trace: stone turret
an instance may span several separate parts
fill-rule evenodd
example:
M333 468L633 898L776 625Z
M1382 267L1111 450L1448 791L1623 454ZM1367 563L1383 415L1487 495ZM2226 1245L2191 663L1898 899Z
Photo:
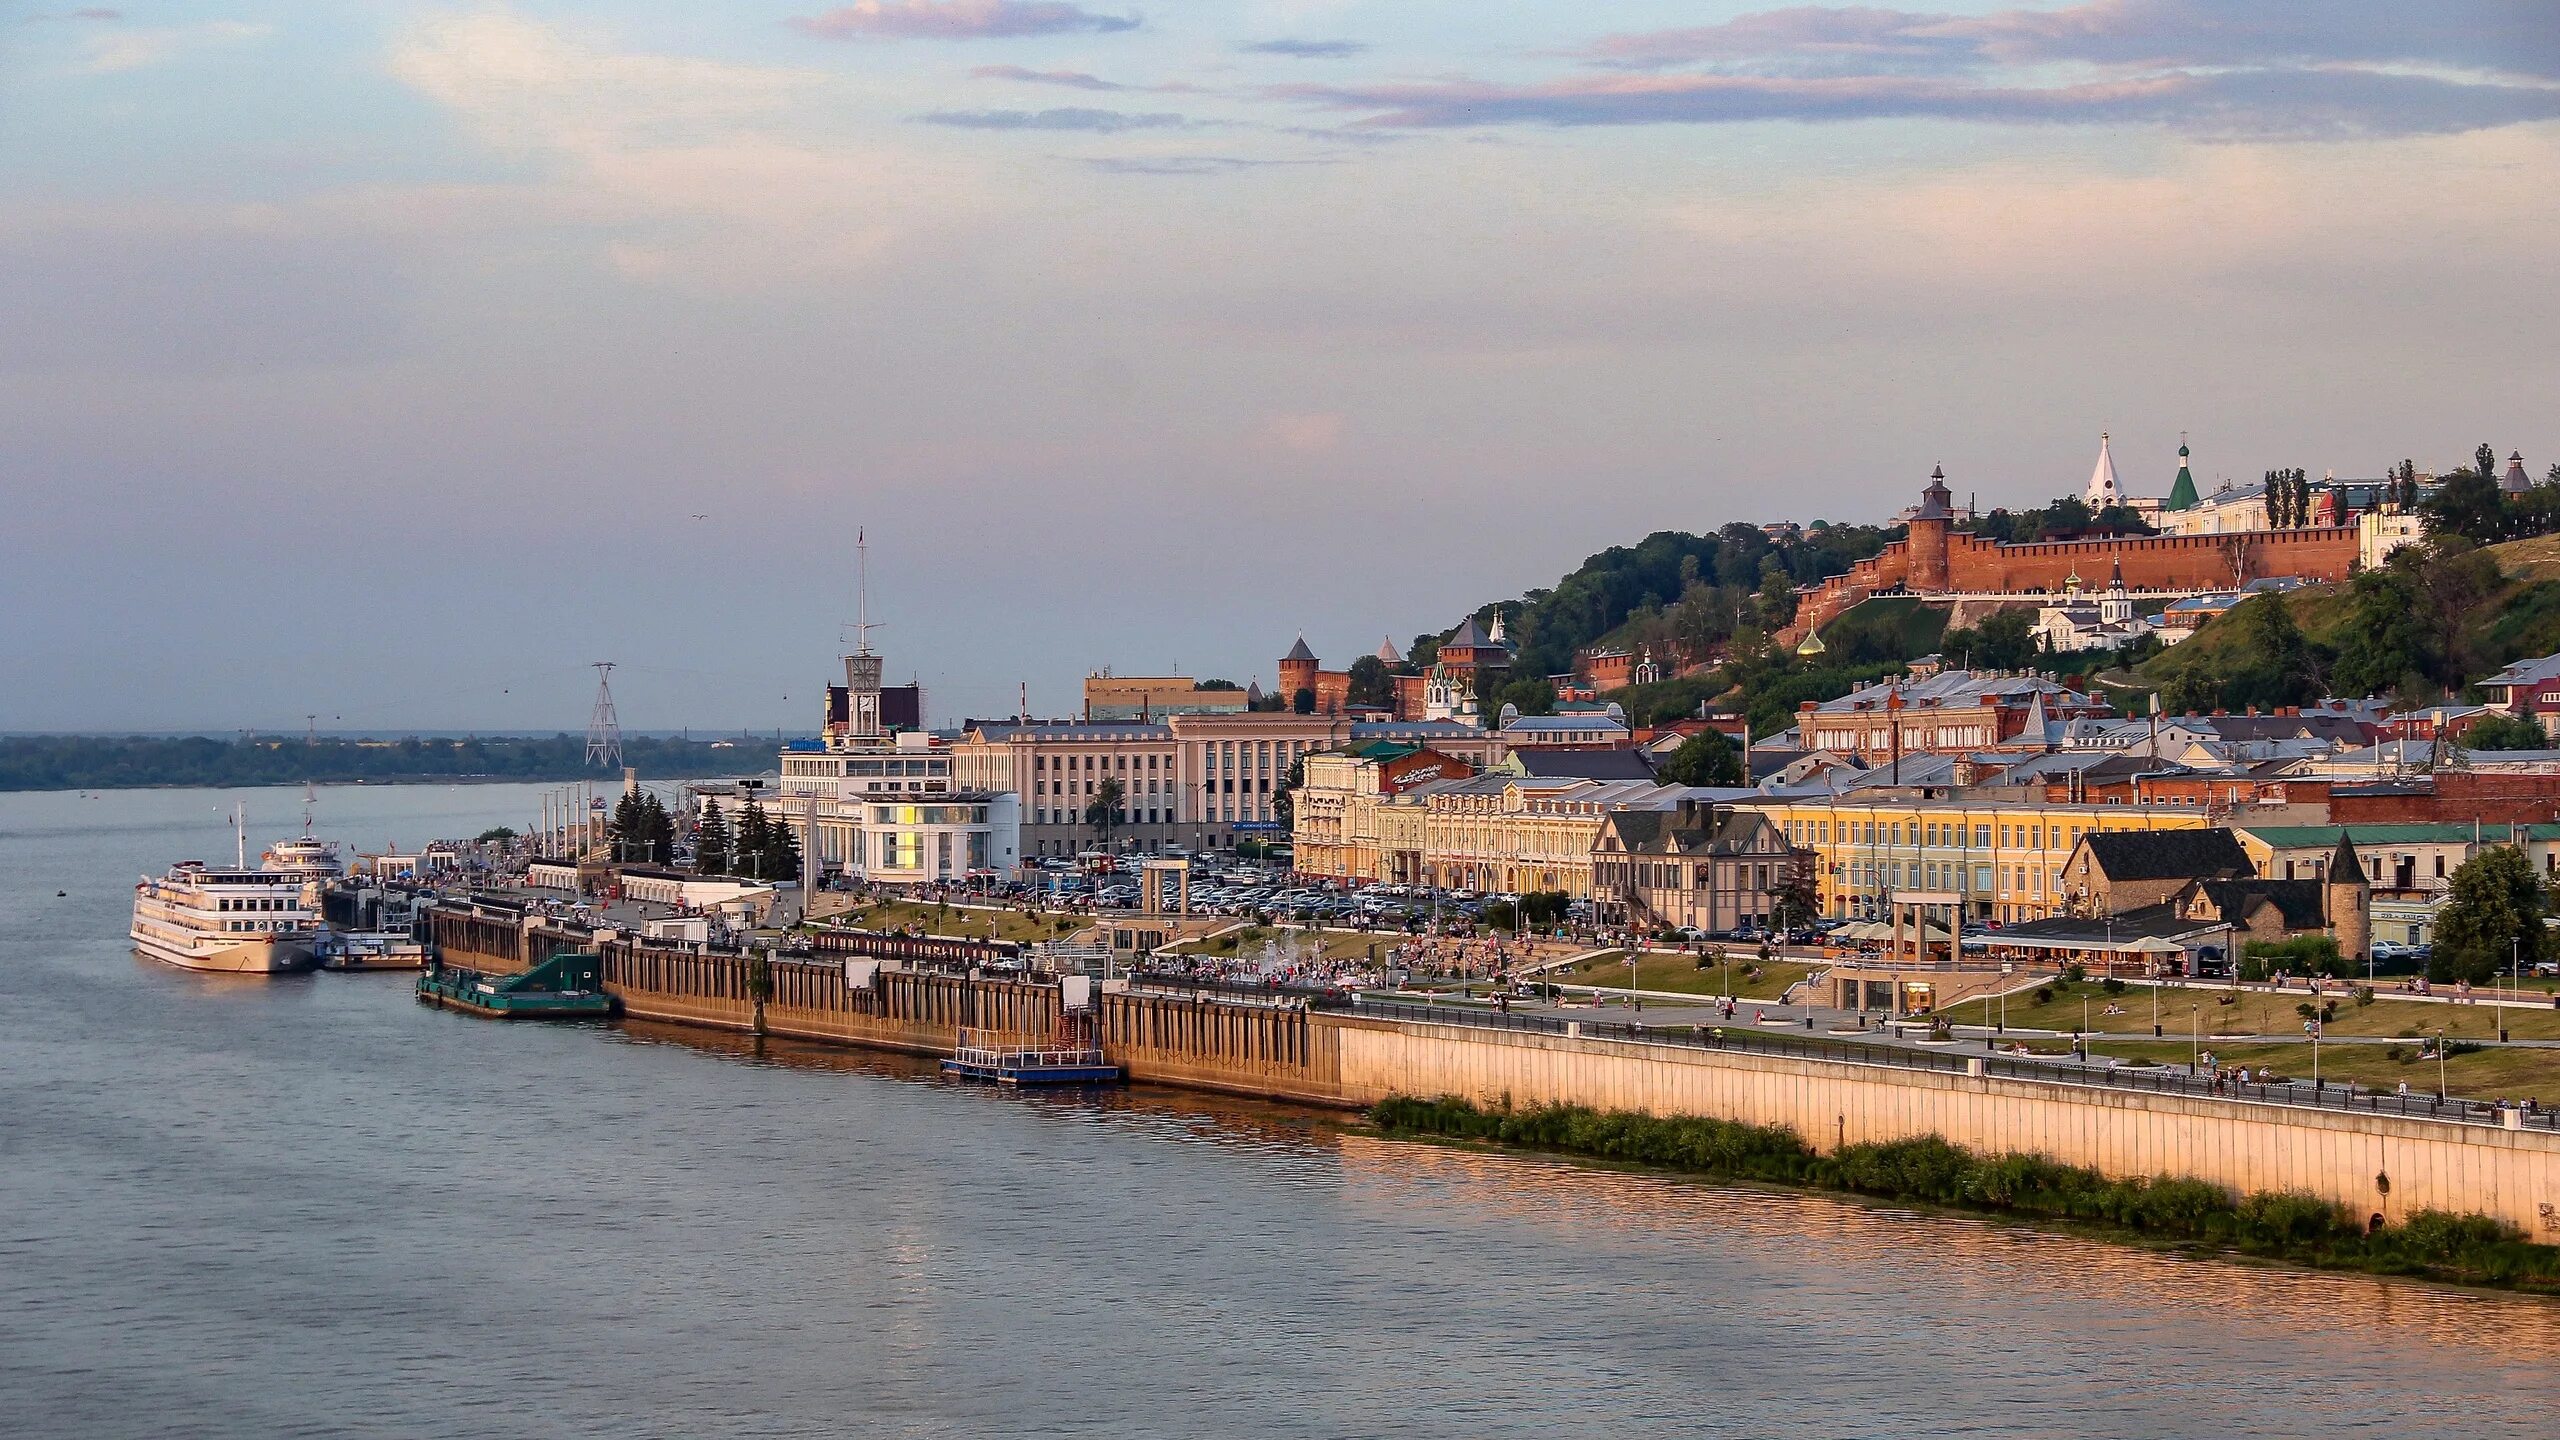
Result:
M2349 842L2349 831L2342 826L2337 844L2327 864L2324 880L2323 900L2328 930L2351 966L2363 964L2370 949L2370 904L2371 888L2354 848Z
M1922 501L1910 520L1907 547L1910 590L1925 594L1943 593L1949 589L1948 538L1952 523L1951 491L1945 484L1943 466L1934 467L1930 484L1923 490Z
M1312 689L1320 663L1301 635L1289 652L1278 663L1278 678L1279 692L1285 701L1293 698L1299 689Z

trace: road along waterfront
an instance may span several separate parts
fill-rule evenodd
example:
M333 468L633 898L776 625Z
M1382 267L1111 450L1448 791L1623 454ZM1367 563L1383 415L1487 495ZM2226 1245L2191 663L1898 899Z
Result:
M132 876L223 840L224 791L0 797L0 1432L73 1435L1418 1435L1693 1434L2272 1437L2324 1432L2545 1436L2560 1384L2560 1306L2391 1281L2182 1259L1993 1223L1378 1139L1320 1112L1145 1088L1099 1097L1018 1096L942 1083L910 1059L656 1025L509 1029L419 1010L400 975L247 981L187 974L133 959L121 933ZM531 786L324 791L324 830L363 843L467 832L522 816Z

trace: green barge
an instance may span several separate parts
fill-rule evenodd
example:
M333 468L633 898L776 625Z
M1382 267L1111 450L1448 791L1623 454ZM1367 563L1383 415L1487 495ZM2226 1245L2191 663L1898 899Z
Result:
M523 974L495 975L450 965L435 964L416 982L419 1002L497 1019L583 1019L611 1017L616 1001L601 989L601 962L596 954L565 950Z

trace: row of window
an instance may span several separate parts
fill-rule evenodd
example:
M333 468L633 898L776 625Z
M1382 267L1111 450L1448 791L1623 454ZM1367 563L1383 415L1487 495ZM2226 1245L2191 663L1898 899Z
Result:
M253 911L272 912L298 909L298 903L293 899L282 897L234 897L219 899L218 910L225 912Z
M2032 823L1980 823L1945 822L1806 819L1790 821L1786 827L1790 840L1801 846L1829 845L1837 838L1842 844L1899 846L1906 843L1930 847L1992 848L1995 832L2002 847L2069 851L2094 826Z

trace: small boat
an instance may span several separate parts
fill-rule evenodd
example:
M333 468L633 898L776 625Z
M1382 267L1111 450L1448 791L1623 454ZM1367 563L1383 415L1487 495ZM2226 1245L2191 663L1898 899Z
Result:
M423 1003L498 1019L571 1019L608 1018L617 1003L601 989L601 962L595 954L563 950L526 973L511 975L492 974L436 963L417 981L417 997Z

